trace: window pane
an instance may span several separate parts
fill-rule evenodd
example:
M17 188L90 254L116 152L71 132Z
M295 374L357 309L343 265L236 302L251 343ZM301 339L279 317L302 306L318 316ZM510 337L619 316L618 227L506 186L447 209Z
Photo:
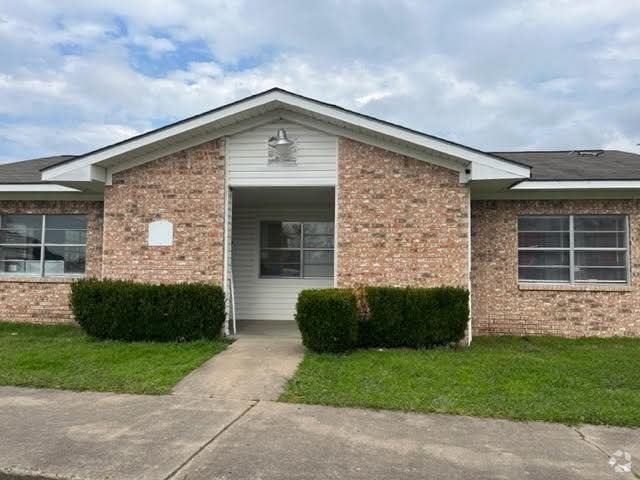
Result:
M0 243L7 244L24 244L41 243L42 235L42 215L4 215L0 217Z
M333 250L316 250L312 251L304 251L304 277L333 277L333 266L334 254Z
M86 234L87 220L85 215L47 215L45 221L46 226L45 243L62 244L86 244Z
M301 224L294 222L262 222L261 227L261 243L262 247L281 248L300 248L301 228Z
M581 231L619 231L624 232L626 229L626 224L625 217L620 215L612 216L581 216L574 216L574 229L576 232Z
M569 253L568 251L519 251L518 258L519 266L569 266L570 262Z
M577 267L590 266L607 266L626 267L626 252L622 251L575 251L575 263Z
M63 229L82 230L86 230L87 226L87 219L86 215L46 215L46 225L47 229Z
M518 248L569 248L569 232L557 232L518 232Z
M85 273L85 247L81 247L47 246L45 249L45 260L44 271L45 275L81 274Z
M300 251L276 250L261 250L260 276L267 276L300 277Z
M304 248L333 248L334 244L334 224L331 222L312 222L304 224Z
M40 274L40 267L41 247L10 247L2 246L0 249L0 273L7 274Z
M569 231L569 216L522 216L518 218L518 231Z
M589 267L580 267L575 269L575 278L576 282L626 282L626 268L624 267L607 268Z
M519 281L533 281L556 282L569 282L570 278L569 271L569 267L533 267L530 266L526 267L519 267Z
M575 232L574 234L574 244L576 248L626 248L626 232Z

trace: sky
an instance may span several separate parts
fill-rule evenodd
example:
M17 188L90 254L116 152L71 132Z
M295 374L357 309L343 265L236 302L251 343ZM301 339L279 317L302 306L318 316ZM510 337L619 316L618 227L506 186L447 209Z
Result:
M546 0L534 1L452 0L334 1L102 0L80 1L0 0L0 163L59 154L80 154L276 86L487 151L608 148L640 152L640 8L640 0Z

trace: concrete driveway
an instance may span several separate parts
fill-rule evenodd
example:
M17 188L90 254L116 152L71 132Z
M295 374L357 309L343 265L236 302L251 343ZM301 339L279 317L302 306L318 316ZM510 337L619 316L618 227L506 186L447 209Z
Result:
M632 474L616 473L608 464L609 455L619 449L628 451L640 466L640 430L620 428L592 427L573 428L556 424L511 422L503 420L348 409L181 395L148 396L84 393L0 387L0 478L127 479L169 480L336 478L363 479L485 478L580 479L618 479L633 478Z

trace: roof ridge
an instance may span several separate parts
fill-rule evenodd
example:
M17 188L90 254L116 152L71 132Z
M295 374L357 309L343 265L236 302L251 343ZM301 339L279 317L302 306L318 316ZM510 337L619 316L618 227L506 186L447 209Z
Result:
M105 146L96 149L79 155L77 158L83 158L139 139L147 136L206 116L225 109L232 107L275 92L281 93L323 106L331 108L375 122L428 138L472 152L496 158L503 161L526 168L530 168L529 166L516 160L502 158L489 152L441 137L417 130L392 122L334 104L313 98L278 87L274 87L257 93L182 119ZM51 165L40 170L45 171L58 165ZM69 159L61 162L60 165L72 161Z

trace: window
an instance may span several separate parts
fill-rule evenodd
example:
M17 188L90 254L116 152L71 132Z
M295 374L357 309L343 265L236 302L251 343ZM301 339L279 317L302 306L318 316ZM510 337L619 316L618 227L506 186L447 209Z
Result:
M261 223L260 264L260 277L286 277L299 278L322 277L333 277L334 264L334 226L332 222L285 222L267 221Z
M85 215L18 215L0 215L0 275L28 275L45 276L76 275L83 274L85 270L86 233L87 221Z
M570 215L566 216L522 216L518 218L518 263L519 281L530 282L571 283L626 283L628 279L628 234L627 217L623 215Z

